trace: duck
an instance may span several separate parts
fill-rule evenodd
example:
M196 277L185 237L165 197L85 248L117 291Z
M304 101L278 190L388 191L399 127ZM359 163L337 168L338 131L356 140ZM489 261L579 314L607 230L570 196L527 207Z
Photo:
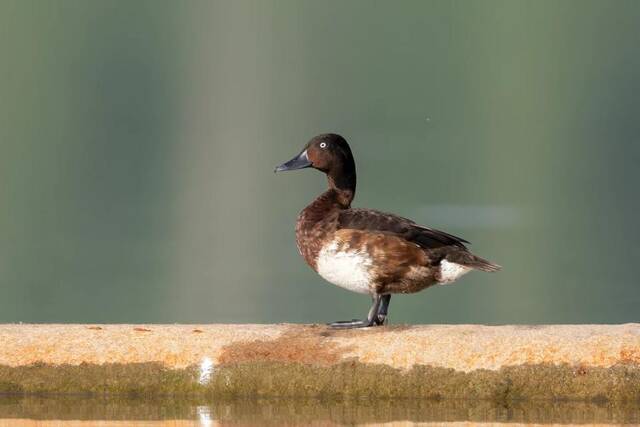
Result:
M324 173L327 178L328 188L300 212L295 224L295 233L297 248L304 261L326 281L350 291L371 296L372 304L366 318L328 323L330 327L339 329L372 327L386 324L391 296L395 294L413 294L435 285L449 285L470 271L497 272L502 267L471 253L467 247L468 241L454 235L418 224L410 219L377 210L351 207L356 191L356 165L350 146L342 136L332 133L314 136L295 157L275 168L275 172L289 171L312 168Z

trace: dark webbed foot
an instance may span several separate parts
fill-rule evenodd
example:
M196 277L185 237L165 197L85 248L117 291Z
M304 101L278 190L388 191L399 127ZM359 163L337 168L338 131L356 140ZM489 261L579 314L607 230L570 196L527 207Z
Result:
M339 321L328 324L331 327L337 329L341 329L362 328L374 326L380 326L385 324L391 295L375 295L373 298L373 303L366 320L362 320L354 319L350 321Z
M350 321L338 321L327 324L332 328L337 329L342 329L363 328L377 325L373 322L369 322L368 320L362 320L354 319Z

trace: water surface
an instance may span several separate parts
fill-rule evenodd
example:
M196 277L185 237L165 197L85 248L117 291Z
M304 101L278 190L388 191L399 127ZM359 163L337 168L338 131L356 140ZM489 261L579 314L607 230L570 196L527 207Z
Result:
M380 400L330 401L289 399L213 401L163 398L150 400L144 399L87 398L81 397L27 397L5 396L0 398L0 426L119 425L145 426L150 425L187 426L237 425L248 426L277 425L295 426L300 425L338 426L351 425L439 425L456 426L487 425L507 423L511 425L603 425L636 424L640 422L640 405L628 403L543 402L513 403L501 405L486 401L445 400L441 401L409 400Z

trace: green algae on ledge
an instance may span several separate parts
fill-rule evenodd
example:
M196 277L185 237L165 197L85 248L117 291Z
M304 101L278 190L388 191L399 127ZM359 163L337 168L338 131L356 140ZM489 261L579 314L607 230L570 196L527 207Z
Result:
M640 367L630 364L619 364L609 368L587 367L576 368L565 365L528 365L504 367L495 371L482 369L464 373L452 369L417 365L407 371L387 366L348 361L328 366L308 364L265 361L247 361L216 366L209 380L201 384L199 366L191 366L185 369L169 369L158 363L56 365L38 364L14 367L0 365L0 393L30 394L35 393L86 393L94 395L151 396L163 395L206 396L225 398L246 397L277 397L346 399L357 398L487 399L496 402L545 399L555 400L610 401L640 401Z

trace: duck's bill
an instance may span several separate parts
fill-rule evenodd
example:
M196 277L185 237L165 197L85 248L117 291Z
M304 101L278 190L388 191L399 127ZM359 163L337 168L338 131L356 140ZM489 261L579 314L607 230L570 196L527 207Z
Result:
M276 167L274 172L288 171L306 168L312 166L312 163L309 161L306 149L298 155L292 159L286 162L281 165Z

